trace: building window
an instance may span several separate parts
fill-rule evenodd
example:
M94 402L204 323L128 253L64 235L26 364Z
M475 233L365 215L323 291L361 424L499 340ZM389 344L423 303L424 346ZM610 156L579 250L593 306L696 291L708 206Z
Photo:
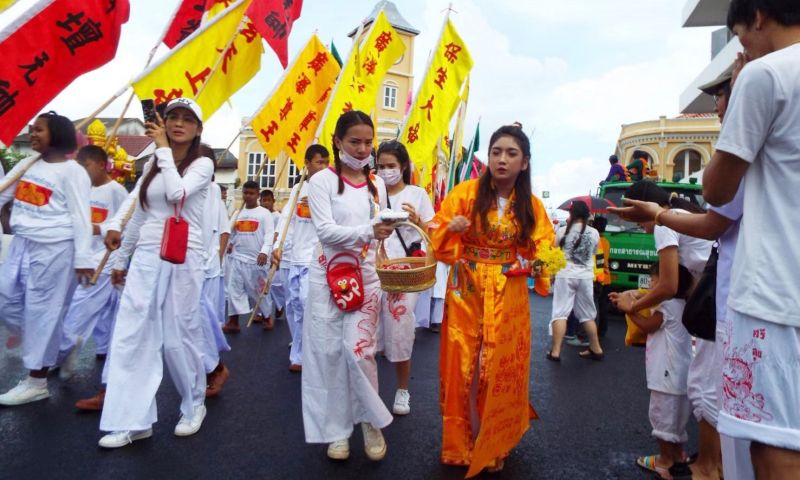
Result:
M288 187L291 188L297 183L299 182L300 169L299 169L292 159L288 159L289 163L288 170L289 174L288 175Z
M394 110L397 109L397 101L398 87L393 85L385 84L384 87L384 94L383 107L385 108Z
M701 170L702 168L702 158L699 152L689 149L679 151L674 160L673 177L673 181L678 181L691 175Z
M255 176L258 171L265 156L265 153L248 153L248 161L247 180L254 180L259 181L260 189L270 188L270 189L275 187L276 180L275 163L274 161L268 161L261 175L260 181L255 179Z

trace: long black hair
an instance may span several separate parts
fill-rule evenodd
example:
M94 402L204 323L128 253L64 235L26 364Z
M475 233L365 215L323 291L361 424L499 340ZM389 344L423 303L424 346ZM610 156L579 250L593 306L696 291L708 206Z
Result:
M674 298L683 299L687 299L694 284L694 278L688 268L679 264L678 269L678 287ZM650 273L654 275L660 275L660 262L656 261L650 268Z
M357 125L367 125L374 130L374 126L370 117L362 111L352 110L341 115L337 121L334 133L334 138L342 141L350 128ZM332 140L332 146L335 170L338 177L338 191L337 193L341 195L344 191L344 182L341 173L342 169L339 150L336 146L336 142ZM378 197L378 193L377 188L370 179L370 166L366 165L363 170L370 194L374 197Z
M396 140L389 140L381 143L377 151L376 158L376 167L377 165L377 159L383 154L389 154L396 157L400 165L402 172L402 180L407 185L411 184L411 174L410 157L406 148L402 143Z
M37 118L46 120L49 134L49 144L45 151L41 153L43 158L47 158L48 154L67 155L73 152L77 149L77 142L76 131L73 123L66 117L58 114L54 111L50 111L45 113L40 114Z
M587 204L582 201L573 201L569 210L570 216L568 220L566 230L559 243L560 248L564 248L565 241L574 223L580 219L582 222L582 227L580 232L572 247L573 252L578 248L582 240L585 231L587 227L590 215L590 210Z
M705 213L705 210L691 202L667 191L657 185L653 181L647 180L641 180L636 182L627 189L624 196L631 199L650 202L654 202L663 207L683 209L691 213Z
M515 183L514 190L516 197L512 207L519 230L516 240L516 244L524 247L529 244L531 235L535 227L535 217L531 201L532 195L530 172L530 160L531 156L530 141L521 128L513 126L502 126L492 134L489 144L489 153L497 141L502 137L507 136L514 139L524 158L528 163L528 167L519 172ZM473 223L477 224L479 220L485 234L489 229L488 213L495 206L497 194L490 169L487 168L479 179L478 192L473 211Z
M181 159L177 166L178 172L182 177L186 170L194 161L202 156L201 149L201 139L199 134L192 141L185 158ZM139 191L139 201L141 206L145 211L148 207L147 197L146 193L148 188L157 174L160 173L160 169L154 160L149 171L145 176ZM202 121L198 118L198 129L202 128ZM168 141L171 145L171 141L168 137Z

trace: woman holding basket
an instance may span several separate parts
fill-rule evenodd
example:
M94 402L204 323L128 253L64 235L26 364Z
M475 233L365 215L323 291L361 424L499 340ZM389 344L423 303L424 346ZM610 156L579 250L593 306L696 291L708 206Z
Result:
M410 395L408 391L410 376L411 360L416 322L414 313L419 293L394 293L384 292L381 304L381 315L379 343L379 350L382 343L386 358L395 364L398 381L398 385L392 410L395 415L406 415L410 413ZM427 192L422 188L411 184L411 164L408 152L403 144L397 141L387 141L381 144L377 152L377 172L386 185L388 196L388 208L396 212L407 212L409 216L408 221L424 229L434 216L434 210ZM422 245L423 239L416 229L406 226L399 226L384 244L389 258L424 256Z
M553 243L554 233L542 202L531 193L530 168L530 142L519 127L503 126L492 135L488 154L489 168L479 179L459 184L445 199L439 212L431 223L431 236L438 260L452 265L446 297L440 349L441 405L443 416L442 463L471 466L466 477L477 475L484 467L494 472L502 469L504 460L529 427L529 421L537 416L529 403L530 313L526 280L517 261L518 255L529 261L535 260L540 249ZM546 278L536 278L536 291L545 295L548 287Z

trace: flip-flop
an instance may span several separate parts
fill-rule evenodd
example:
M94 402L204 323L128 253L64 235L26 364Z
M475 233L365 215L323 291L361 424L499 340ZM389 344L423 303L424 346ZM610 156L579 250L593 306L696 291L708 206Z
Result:
M560 362L560 356L554 356L550 350L548 353L547 351L546 358L549 360L555 362Z
M637 458L636 463L638 466L655 474L660 478L666 480L671 480L672 478L669 472L669 469L664 467L660 467L656 465L656 459L660 456L656 454Z
M578 353L578 354L581 358L593 360L598 361L602 361L604 358L604 353L596 353L592 351L590 350L592 349L588 349Z

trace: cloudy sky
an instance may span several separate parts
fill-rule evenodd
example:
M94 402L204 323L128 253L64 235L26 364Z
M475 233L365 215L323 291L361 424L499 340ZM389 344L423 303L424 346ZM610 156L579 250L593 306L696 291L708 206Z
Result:
M607 157L613 152L622 124L678 114L678 96L710 60L710 29L681 29L682 0L604 0L600 2L581 0L454 0L452 18L474 57L467 132L471 132L480 117L483 151L492 131L501 125L521 121L527 133L533 132L533 170L535 191L550 191L553 204L574 195L588 193L608 171ZM87 115L139 73L153 44L157 41L179 0L131 0L131 19L124 27L117 58L102 68L81 77L46 107L75 118ZM316 30L324 42L334 41L344 58L352 43L345 35L372 11L374 0L305 0L301 18L295 24L289 44L290 59ZM212 117L205 127L204 138L215 147L226 147L238 130L242 118L253 114L280 76L281 66L267 46L261 72ZM448 0L395 0L402 15L422 33L417 38L415 50L415 84L421 80L429 51L435 45ZM35 0L22 0L0 15L0 29L22 13ZM124 96L105 111L104 116L118 115L124 106ZM128 115L142 115L135 104ZM168 51L161 45L156 58Z

